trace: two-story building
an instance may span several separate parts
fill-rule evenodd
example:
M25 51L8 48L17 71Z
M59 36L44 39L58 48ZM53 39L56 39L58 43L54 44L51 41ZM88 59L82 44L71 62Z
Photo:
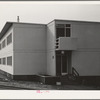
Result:
M0 68L1 72L5 74L12 79L29 80L38 80L40 79L36 76L43 75L46 77L55 77L55 82L58 81L56 78L73 74L73 68L78 73L80 77L96 77L100 76L100 22L92 22L82 21L62 20L53 20L53 21L47 24L38 24L10 22L7 22L3 28L0 34Z

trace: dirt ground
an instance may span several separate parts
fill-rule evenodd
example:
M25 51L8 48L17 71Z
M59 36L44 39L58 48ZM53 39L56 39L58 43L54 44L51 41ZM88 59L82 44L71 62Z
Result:
M46 85L38 82L34 82L22 81L0 81L0 85L7 86L17 87L21 88L25 88L31 90L100 90L100 86L93 86L79 85Z
M27 90L27 89L32 90L100 90L100 86L90 85L92 86L88 85L82 85L78 84L68 85L46 85L39 82L27 81L21 81L9 80L4 76L1 74L0 75L0 85L3 86L10 86L14 87L23 88Z

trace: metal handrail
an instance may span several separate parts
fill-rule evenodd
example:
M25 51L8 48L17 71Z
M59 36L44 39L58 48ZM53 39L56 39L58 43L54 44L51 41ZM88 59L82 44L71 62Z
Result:
M68 76L69 80L70 80L74 81L78 79L79 75L79 74L73 66L72 69L72 74L69 74Z

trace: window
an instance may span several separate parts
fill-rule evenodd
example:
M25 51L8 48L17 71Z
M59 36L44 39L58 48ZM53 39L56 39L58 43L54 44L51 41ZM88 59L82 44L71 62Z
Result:
M56 33L57 31L57 38L62 37L66 36L65 35L65 29L63 28L57 28Z
M12 41L12 34L10 34L7 38L7 45L11 43Z
M1 43L0 45L0 51L1 49Z
M1 63L1 57L0 59L0 65Z
M65 35L66 37L70 37L70 28L66 28L66 32Z
M57 24L56 27L56 38L63 37L70 37L71 29L71 25L69 24Z
M8 56L10 57L7 57L7 65L12 65L12 56Z
M57 24L56 27L59 28L64 28L66 26L63 24Z
M66 34L65 32L66 36L66 37L70 37L70 26L71 28L70 24L66 24Z
M5 46L5 39L2 43L2 48L6 47Z
M66 27L70 27L70 24L66 24Z
M6 58L3 58L3 65L6 65Z

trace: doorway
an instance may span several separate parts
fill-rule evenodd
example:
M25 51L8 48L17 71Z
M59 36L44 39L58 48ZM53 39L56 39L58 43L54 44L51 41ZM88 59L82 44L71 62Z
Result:
M70 61L71 63L70 58L70 52L68 52L62 51L64 52L60 51L57 51L56 54L56 73L57 77L59 75L64 75L68 74L70 67Z

